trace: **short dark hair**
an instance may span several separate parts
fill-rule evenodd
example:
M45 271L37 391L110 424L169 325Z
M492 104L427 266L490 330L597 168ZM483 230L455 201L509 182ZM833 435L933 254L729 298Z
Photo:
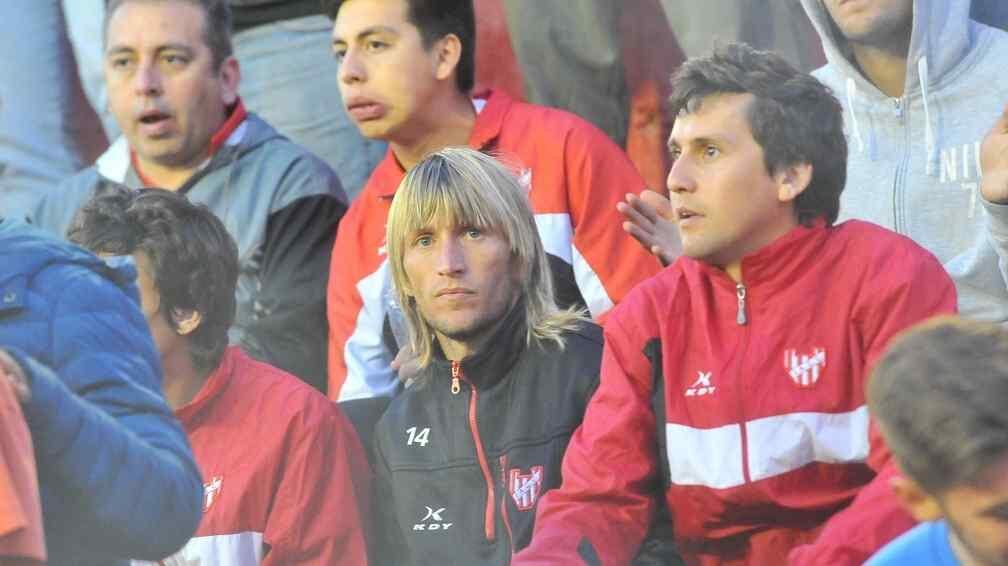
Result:
M106 9L103 30L103 36L107 43L107 34L108 22L114 13L121 5L133 2L175 2L189 4L200 8L204 13L203 35L206 46L210 49L214 68L219 70L222 63L233 54L233 49L231 37L232 29L232 14L227 0L105 0Z
M808 226L816 217L824 217L829 225L836 221L839 210L839 199L846 182L847 146L843 131L843 118L841 106L829 89L813 77L797 70L780 56L770 52L758 51L745 44L733 43L717 47L711 55L687 60L673 77L670 104L673 116L696 111L707 97L723 93L750 94L755 98L748 108L748 118L753 137L763 150L765 167L771 175L783 168L803 163L812 164L813 175L809 185L795 200L795 212L800 223Z
M460 59L456 68L456 84L460 92L469 93L475 86L475 61L476 29L473 0L402 0L407 4L409 21L418 28L422 38L424 47L428 49L438 40L449 34L454 34L460 39L462 49ZM321 0L324 11L334 21L341 7L348 0Z
M103 181L88 202L76 214L66 235L70 240L97 253L124 255L142 252L149 258L152 270L151 276L161 296L160 311L170 325L176 327L171 314L174 309L195 310L201 314L201 324L189 336L190 355L196 370L210 372L218 366L228 344L228 330L234 319L236 307L235 293L238 274L237 246L220 220L204 205L191 203L182 195L162 189L134 190L110 181Z
M953 486L978 484L989 467L1008 455L1008 413L1005 409L1005 401L1008 397L1008 331L999 325L944 317L920 326L897 338L874 369L868 388L869 407L878 423L892 453L904 473L933 496Z

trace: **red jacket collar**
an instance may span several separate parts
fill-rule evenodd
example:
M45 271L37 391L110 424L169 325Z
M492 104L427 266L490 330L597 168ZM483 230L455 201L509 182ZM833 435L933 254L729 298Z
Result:
M228 346L218 366L208 377L203 386L192 400L187 404L179 408L175 412L176 418L186 426L190 423L225 390L235 370L236 363L245 354L236 346Z
M499 136L506 117L513 103L512 99L502 91L487 90L476 93L473 98L477 100L485 100L486 104L478 114L468 142L469 147L482 150L488 146ZM373 180L378 188L377 196L381 198L392 198L405 172L390 148L383 161L377 166L372 175Z
M742 282L746 287L763 286L774 288L785 286L797 276L801 270L810 268L818 259L820 249L834 229L831 225L827 227L824 218L818 218L808 227L800 225L769 244L742 259ZM721 269L701 261L690 258L683 257L687 262L714 279L733 288L736 283Z
M235 131L243 123L247 117L247 112L242 101L239 97L228 117L211 139L207 154L207 158L212 157ZM158 185L144 175L139 165L135 151L130 147L130 157L131 165L144 187L156 187Z
M208 157L212 157L248 116L242 100L238 98L227 119L212 137L208 151Z

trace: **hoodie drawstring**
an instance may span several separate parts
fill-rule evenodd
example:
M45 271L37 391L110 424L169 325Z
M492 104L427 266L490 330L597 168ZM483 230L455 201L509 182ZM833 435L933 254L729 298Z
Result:
M926 56L922 56L918 61L918 75L920 87L922 92L923 106L925 117L925 127L926 161L926 175L933 175L935 168L935 139L932 124L929 106L928 75L928 64Z
M852 77L848 77L846 81L846 93L848 106L850 110L852 134L857 144L857 151L862 154L865 150L865 144L861 134L859 124L855 110L855 103L857 92L856 83Z

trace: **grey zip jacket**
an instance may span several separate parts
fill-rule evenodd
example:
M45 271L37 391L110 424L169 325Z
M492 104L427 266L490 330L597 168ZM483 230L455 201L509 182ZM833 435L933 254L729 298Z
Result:
M840 220L855 218L867 220L909 236L937 256L956 283L962 315L1006 324L1008 317L1008 206L989 203L980 195L980 144L1008 101L1008 34L969 19L970 0L914 0L914 17L903 97L889 98L863 76L857 67L845 55L849 50L821 0L801 0L822 40L828 64L812 73L835 92L844 107L849 153L847 184L841 198Z
M222 220L237 244L239 256L236 317L229 334L231 344L240 344L250 355L292 373L321 390L325 390L327 329L325 314L325 293L332 245L337 226L348 204L337 176L327 164L300 146L292 143L251 112L210 159L177 190L194 202L204 204ZM75 213L88 200L100 184L113 181L138 189L145 185L132 165L128 145L122 136L98 159L95 165L76 174L40 200L31 221L39 226L63 237Z

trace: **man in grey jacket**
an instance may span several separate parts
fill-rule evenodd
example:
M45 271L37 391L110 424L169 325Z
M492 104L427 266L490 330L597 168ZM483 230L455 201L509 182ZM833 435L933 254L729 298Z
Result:
M841 218L867 219L911 237L938 257L957 285L960 311L968 317L1004 323L1008 320L1008 206L993 182L981 178L981 141L1008 101L1008 80L1004 79L1004 64L1008 59L1008 34L969 19L970 0L891 0L872 2L841 2L837 0L801 0L822 39L828 63L813 74L833 89L843 104L850 152L847 187L841 198ZM993 173L994 160L986 159L983 168Z
M323 390L325 382L326 322L324 296L331 247L337 225L346 208L346 197L334 172L317 157L287 140L254 114L247 113L237 91L241 71L231 49L229 8L226 0L110 0L105 23L105 74L111 111L124 135L91 167L70 178L41 201L32 219L44 228L62 235L76 210L102 184L112 180L135 188L159 187L184 193L193 201L205 204L222 220L239 245L238 313L230 333L231 343L240 343L251 355L294 374Z

